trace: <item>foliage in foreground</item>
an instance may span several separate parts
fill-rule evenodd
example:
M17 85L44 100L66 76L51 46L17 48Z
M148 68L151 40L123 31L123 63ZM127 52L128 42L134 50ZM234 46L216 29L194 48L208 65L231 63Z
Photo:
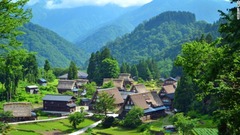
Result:
M75 114L70 114L68 117L69 122L71 123L75 130L77 128L77 124L78 125L83 122L85 118L83 117L85 116L84 113L78 112L73 113Z
M127 114L125 118L124 117L123 126L126 128L131 128L133 129L141 125L142 123L141 119L140 119L143 115L144 114L143 109L142 109L138 107L133 107Z

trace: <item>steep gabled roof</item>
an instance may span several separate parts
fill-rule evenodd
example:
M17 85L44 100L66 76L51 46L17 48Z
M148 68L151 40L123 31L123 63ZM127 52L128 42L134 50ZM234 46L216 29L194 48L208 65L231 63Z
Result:
M105 92L110 95L114 95L113 96L115 100L114 104L115 103L116 104L120 104L124 102L124 101L119 91L116 87L112 88L102 89L97 89L97 91L99 94Z
M75 97L67 95L46 95L41 99L49 101L71 101L73 99L77 99Z
M32 112L32 107L31 103L27 102L11 102L7 103L4 103L4 111L11 111L14 117L31 117L32 115L31 110Z
M163 87L163 91L164 89L167 94L174 93L175 93L175 89L174 85L166 85L164 86Z
M135 91L137 93L141 93L148 92L144 84L135 84L137 85L133 85L130 91Z
M58 85L58 87L56 88L61 89L73 89L75 84L75 80L59 80Z
M134 105L139 107L143 109L148 109L150 107L156 107L163 106L163 104L160 98L157 94L156 92L147 92L143 93L137 93L129 95L129 97L134 104Z
M123 89L123 79L118 79L108 78L104 78L103 80L103 84L107 83L111 81L113 82L114 87L117 87L119 89Z
M118 78L121 79L125 80L123 81L133 82L134 81L131 77L130 79L131 74L127 73L120 73Z

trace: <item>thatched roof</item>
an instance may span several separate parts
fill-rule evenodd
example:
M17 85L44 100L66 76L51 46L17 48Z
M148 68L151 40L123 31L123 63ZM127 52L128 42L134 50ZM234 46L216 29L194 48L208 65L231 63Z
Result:
M119 91L116 87L112 88L102 89L97 89L97 91L99 94L105 92L110 95L114 95L113 96L115 100L114 104L120 104L124 102L124 101Z
M67 90L65 89L69 90L73 89L76 81L74 80L59 80L58 85L59 86L56 88L61 89Z
M144 84L135 84L137 85L133 85L130 91L137 93L141 93L148 92L148 91L145 86Z
M131 100L134 104L134 105L139 107L143 109L148 109L150 107L156 107L163 106L163 104L160 98L157 94L156 92L147 92L143 93L137 93L129 95L129 99L131 99ZM127 100L126 101L127 103Z
M66 102L71 101L76 99L76 98L72 96L66 95L45 95L43 98L44 101L68 101Z
M175 93L175 86L173 85L165 85L167 86L163 86L162 88L165 92L166 94Z
M10 103L5 103L4 106L4 111L8 111L12 112L13 116L16 117L31 117L32 115L31 110L32 112L32 107L31 103L27 102L8 102Z
M111 81L113 82L114 87L116 87L120 90L124 89L123 86L123 79L118 79L108 78L104 78L103 80L103 84L108 83Z
M77 79L76 82L77 86L81 86L88 83L89 81L86 79Z
M118 78L121 79L125 80L123 81L133 82L134 81L131 77L130 79L131 74L127 73L120 73Z

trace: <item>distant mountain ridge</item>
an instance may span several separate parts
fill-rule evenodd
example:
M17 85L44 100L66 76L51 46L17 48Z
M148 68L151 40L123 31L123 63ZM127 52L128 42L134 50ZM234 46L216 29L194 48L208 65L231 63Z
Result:
M179 53L181 49L181 45L186 42L192 41L200 38L202 34L208 35L208 34L212 35L213 40L214 39L219 36L218 29L218 23L211 24L203 21L196 21L196 18L194 14L189 12L171 11L167 11L169 12L164 12L157 16L150 19L150 20L140 24L130 33L125 35L120 38L118 38L112 42L107 43L105 47L109 48L113 57L117 59L121 63L126 62L132 64L136 64L140 60L148 58L152 58L158 61L161 68L162 72L169 74L173 65L173 61Z
M131 10L135 9L135 7L133 7L125 8L110 4L103 6L85 6L73 8L55 9L48 9L45 7L46 3L46 0L42 0L37 3L34 5L28 7L32 8L33 16L33 17L31 21L36 24L38 24L55 32L69 41L74 42L75 42L77 38L84 38L90 33L99 28L103 26L107 23L115 19L119 16Z
M68 67L70 62L70 61L74 61L78 66L83 66L88 57L88 55L80 49L54 32L40 26L32 23L28 23L22 28L21 28L25 33L25 34L18 37L19 40L23 42L23 48L27 49L28 51L37 52L37 56L38 64L39 66L43 67L45 59L49 61L52 67Z
M162 0L153 0L153 1L134 10L126 13L112 22L100 28L89 35L84 39L80 39L76 42L77 46L81 47L82 48L89 53L94 52L98 50L108 42L113 40L117 37L121 36L132 31L137 25L163 12L168 11L189 11L195 14L196 16L196 20L204 20L212 23L220 18L219 14L217 10L227 11L225 10L230 6L229 2L227 2L223 0L203 0L199 1L195 0L186 0L182 1L178 0L168 0L170 1Z

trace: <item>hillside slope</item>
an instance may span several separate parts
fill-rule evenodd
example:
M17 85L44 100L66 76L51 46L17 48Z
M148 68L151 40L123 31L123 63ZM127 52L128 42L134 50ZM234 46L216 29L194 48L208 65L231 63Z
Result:
M23 35L17 38L23 42L23 48L24 48L30 51L37 52L37 58L39 65L39 66L43 66L45 60L48 59L52 66L55 67L68 67L70 62L70 61L74 61L78 66L83 66L83 65L87 59L88 56L80 49L79 49L71 43L67 41L61 37L57 34L49 30L38 25L32 23L28 23L22 28L21 28L26 34Z
M218 35L218 31L217 33L218 25L216 24L211 24L201 21L196 21L196 18L194 14L189 12L183 12L169 11L161 14L137 26L132 32L121 37L112 42L110 42L106 45L111 51L111 53L120 63L125 62L132 63L137 63L139 60L148 58L150 57L156 59L159 63L163 71L164 70L168 70L169 73L172 67L172 62L175 58L177 54L179 54L182 44L186 42L194 40L197 38L201 37L202 34L211 34L215 39Z

